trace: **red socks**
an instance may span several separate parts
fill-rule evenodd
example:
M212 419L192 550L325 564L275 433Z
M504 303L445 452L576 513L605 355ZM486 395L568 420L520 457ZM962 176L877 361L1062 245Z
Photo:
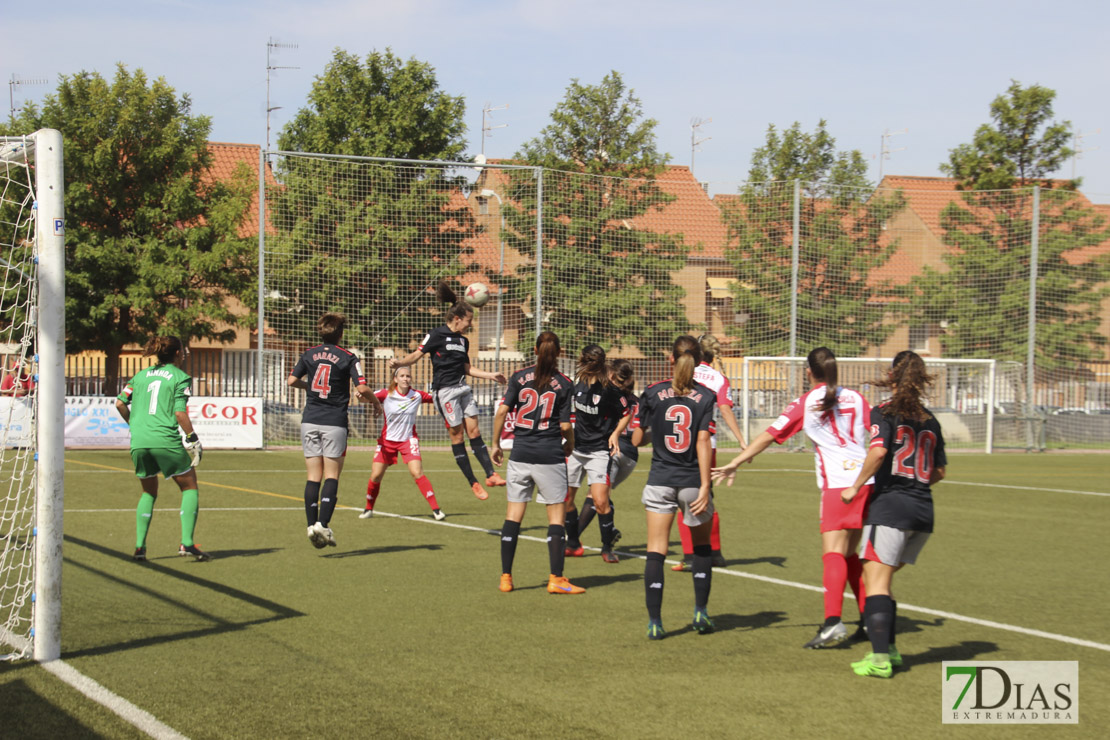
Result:
M366 505L366 509L373 510L375 503L380 491L380 482L369 481L367 486Z
M432 485L426 476L422 476L416 480L416 484L425 498L431 509L434 511L440 508L437 502Z
M848 584L856 598L861 615L863 613L865 605L866 597L862 572L862 562L857 554L853 553L846 558L847 574Z
M823 576L825 617L840 617L842 613L844 587L848 579L848 569L845 557L839 553L825 553L823 557Z

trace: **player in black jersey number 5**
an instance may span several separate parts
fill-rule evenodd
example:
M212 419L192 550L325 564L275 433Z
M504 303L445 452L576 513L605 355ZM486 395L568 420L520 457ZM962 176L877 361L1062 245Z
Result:
M947 461L941 427L933 414L922 405L921 398L933 381L921 357L909 350L897 354L887 377L875 382L875 386L891 388L891 399L871 410L869 450L856 482L840 494L846 504L853 499L871 476L876 478L862 537L861 556L866 594L864 614L872 650L863 660L852 663L852 669L858 675L888 678L903 661L895 645L896 601L892 599L891 585L893 574L907 564L913 564L933 530L934 519L931 486L945 477Z
M691 531L694 548L692 567L695 597L694 629L701 634L712 632L713 624L706 612L711 583L712 550L710 540L714 508L710 496L711 436L715 430L713 420L716 398L714 391L694 381L694 370L702 359L700 345L692 336L682 336L675 340L672 351L673 379L650 385L642 395L637 416L634 422L633 443L639 447L645 440L644 428L651 427L652 463L642 499L647 517L647 552L644 576L646 603L649 616L648 635L649 639L660 639L665 635L661 622L664 562L669 546L669 539L676 512L680 512Z
M465 335L473 321L473 308L459 299L446 283L440 282L437 291L438 300L452 304L448 310L446 324L430 331L415 351L398 360L389 360L390 370L412 365L426 355L431 355L433 368L432 392L435 405L444 418L449 434L456 463L466 478L476 498L485 499L489 496L473 473L464 442L464 428L474 454L486 474L486 486L502 486L506 483L494 470L488 450L482 438L478 422L478 408L471 388L465 381L466 376L491 380L506 384L506 377L500 372L493 373L471 368L469 356L469 342Z

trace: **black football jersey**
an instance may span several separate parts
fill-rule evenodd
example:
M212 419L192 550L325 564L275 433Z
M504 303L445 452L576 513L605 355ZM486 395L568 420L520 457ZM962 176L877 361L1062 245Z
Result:
M634 426L630 422L619 438L620 453L632 459L638 459L639 452L639 448L632 444L631 438ZM635 394L626 391L622 391L626 403L629 409L629 414L634 419L637 417L639 408L639 399Z
M510 456L511 460L528 463L549 464L565 462L560 422L570 422L574 383L567 376L559 372L554 373L546 388L538 389L533 387L536 367L532 366L518 371L509 378L505 393L500 403L515 413L514 441Z
M574 388L574 400L572 416L575 436L575 450L581 452L593 452L608 449L608 440L622 417L630 412L629 405L622 391L611 385L604 385L598 381L588 386L585 382L577 382Z
M650 427L653 447L651 467L647 484L677 488L699 487L701 483L696 446L698 433L702 431L715 432L713 417L716 406L716 395L711 389L694 382L693 390L684 396L675 395L670 379L649 386L641 396L637 419L633 423L641 427Z
M448 326L442 325L429 332L421 342L418 348L420 352L431 355L433 370L432 390L459 385L464 382L470 361L468 339L460 333L452 331Z
M290 374L294 377L307 379L306 403L302 416L302 422L330 426L348 427L348 406L350 402L350 387L353 380L357 386L366 383L360 360L351 352L335 345L323 344L310 348L304 352Z
M929 480L935 468L947 466L944 440L940 424L930 411L923 422L886 414L882 405L871 410L869 447L883 447L887 453L875 478L875 489L869 502L867 523L923 532L932 532L934 520L933 504Z

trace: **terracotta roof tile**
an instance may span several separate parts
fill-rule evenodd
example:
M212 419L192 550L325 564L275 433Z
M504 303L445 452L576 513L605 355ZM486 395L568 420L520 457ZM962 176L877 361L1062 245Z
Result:
M208 148L212 155L212 163L208 173L211 180L218 181L231 180L237 168L241 165L246 165L251 175L252 183L257 183L258 175L260 145L255 145L218 142L208 142ZM238 232L241 237L258 236L258 201L257 186L252 192L249 208ZM266 179L267 187L274 187L277 183L267 162Z

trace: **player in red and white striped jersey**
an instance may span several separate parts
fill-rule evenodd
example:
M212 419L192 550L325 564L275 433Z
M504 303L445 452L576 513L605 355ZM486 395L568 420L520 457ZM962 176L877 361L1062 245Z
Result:
M436 520L443 520L446 515L441 511L430 482L423 472L415 420L423 403L434 403L433 394L413 388L411 384L411 370L407 367L398 367L393 372L393 377L389 388L376 391L375 395L381 403L384 410L385 423L379 436L371 473L367 488L366 508L359 518L372 518L375 504L380 492L380 485L387 468L396 463L398 455L407 466L420 491L429 505Z
M821 347L810 352L807 358L807 374L813 387L811 391L792 402L769 428L758 436L747 449L725 466L714 468L714 480L727 479L730 486L738 466L757 456L773 442L781 444L802 430L814 442L817 482L821 489L820 527L823 549L823 573L825 621L805 647L818 648L834 645L848 638L848 632L842 620L843 596L846 583L851 586L861 611L864 605L861 562L857 552L872 481L868 481L852 505L844 504L839 497L842 491L853 484L866 456L866 436L870 410L868 402L857 391L837 386L837 363L831 350Z

